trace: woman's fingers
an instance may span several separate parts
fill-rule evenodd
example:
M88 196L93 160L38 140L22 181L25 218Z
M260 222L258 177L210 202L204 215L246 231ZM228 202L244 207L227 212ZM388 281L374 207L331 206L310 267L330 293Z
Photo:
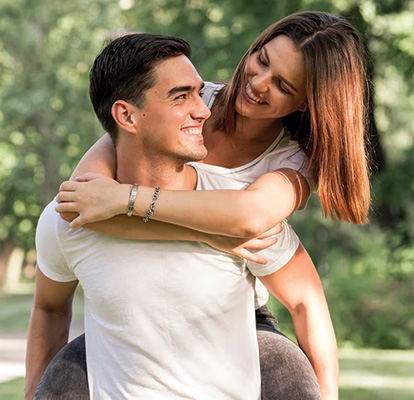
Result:
M256 254L251 252L248 249L242 248L235 254L242 258L247 260L248 261L254 262L260 264L267 264L267 260L264 258Z
M77 187L78 183L77 182L69 181L64 181L60 186L59 190L62 191L75 191Z
M73 220L70 224L70 226L73 230L74 229L81 227L86 223L80 214L78 217Z
M265 232L258 237L258 239L262 239L267 238L271 236L279 234L282 230L283 228L281 224L277 224L277 225Z
M81 175L75 178L75 181L78 182L86 182L99 178L105 178L112 179L107 176L103 174L89 172Z
M76 212L78 211L76 205L76 203L67 201L66 202L62 202L58 203L55 207L55 211L61 213L72 212Z
M277 237L273 236L268 238L262 239L252 239L247 242L243 245L243 248L257 251L265 249L273 245L278 241Z
M75 192L69 191L70 192L65 191L63 192L59 192L56 198L56 201L59 203L66 202L70 202L75 201Z
M246 242L240 247L234 249L233 253L238 256L247 260L253 262L260 264L267 264L267 260L263 257L257 254L256 252L267 248L273 245L278 241L277 237L273 236L265 239L251 239Z

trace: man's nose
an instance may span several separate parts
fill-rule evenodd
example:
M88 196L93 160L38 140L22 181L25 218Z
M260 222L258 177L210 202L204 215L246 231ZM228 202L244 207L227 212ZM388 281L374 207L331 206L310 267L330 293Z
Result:
M200 96L197 96L197 99L195 104L193 108L192 117L195 119L207 119L210 117L211 113L210 109L209 109Z

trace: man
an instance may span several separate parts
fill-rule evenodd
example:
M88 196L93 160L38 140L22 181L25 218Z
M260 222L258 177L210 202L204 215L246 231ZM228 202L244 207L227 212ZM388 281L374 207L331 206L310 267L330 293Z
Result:
M89 387L91 398L104 399L142 398L153 399L260 399L260 383L257 342L254 319L254 278L246 269L243 261L198 243L180 242L136 242L112 238L82 229L72 230L54 211L54 202L42 214L37 231L38 263L35 302L29 330L27 359L26 398L31 399L41 375L52 357L67 341L72 295L79 281L83 286L85 297L85 326ZM91 98L96 112L104 128L111 133L117 150L117 180L122 183L137 182L145 186L178 189L196 189L197 171L184 163L204 159L206 152L201 134L203 123L210 113L199 96L203 83L189 60L189 46L181 39L141 34L135 34L118 38L108 45L97 59L91 72ZM284 301L288 297L271 273L262 280ZM297 239L292 235L287 241L297 248Z

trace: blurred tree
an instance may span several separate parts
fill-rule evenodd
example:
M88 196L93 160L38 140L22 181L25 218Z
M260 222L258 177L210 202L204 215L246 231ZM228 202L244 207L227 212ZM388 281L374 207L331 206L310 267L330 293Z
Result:
M68 177L86 146L94 142L101 132L88 99L88 71L92 60L101 47L108 30L103 27L119 23L116 18L120 18L117 11L110 7L110 1L97 5L81 0L63 3L51 1L32 2L27 0L5 0L0 3L1 22L0 30L0 100L2 105L0 119L0 248L2 264L0 268L5 268L10 248L18 245L27 249L33 247L36 222L43 207L56 194L60 182Z

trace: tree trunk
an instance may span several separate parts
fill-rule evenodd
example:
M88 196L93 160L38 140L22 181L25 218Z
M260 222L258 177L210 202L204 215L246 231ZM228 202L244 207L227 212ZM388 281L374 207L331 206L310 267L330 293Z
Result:
M0 292L2 291L4 286L7 275L7 271L8 261L14 249L14 245L10 242L6 242L1 246L0 251Z

